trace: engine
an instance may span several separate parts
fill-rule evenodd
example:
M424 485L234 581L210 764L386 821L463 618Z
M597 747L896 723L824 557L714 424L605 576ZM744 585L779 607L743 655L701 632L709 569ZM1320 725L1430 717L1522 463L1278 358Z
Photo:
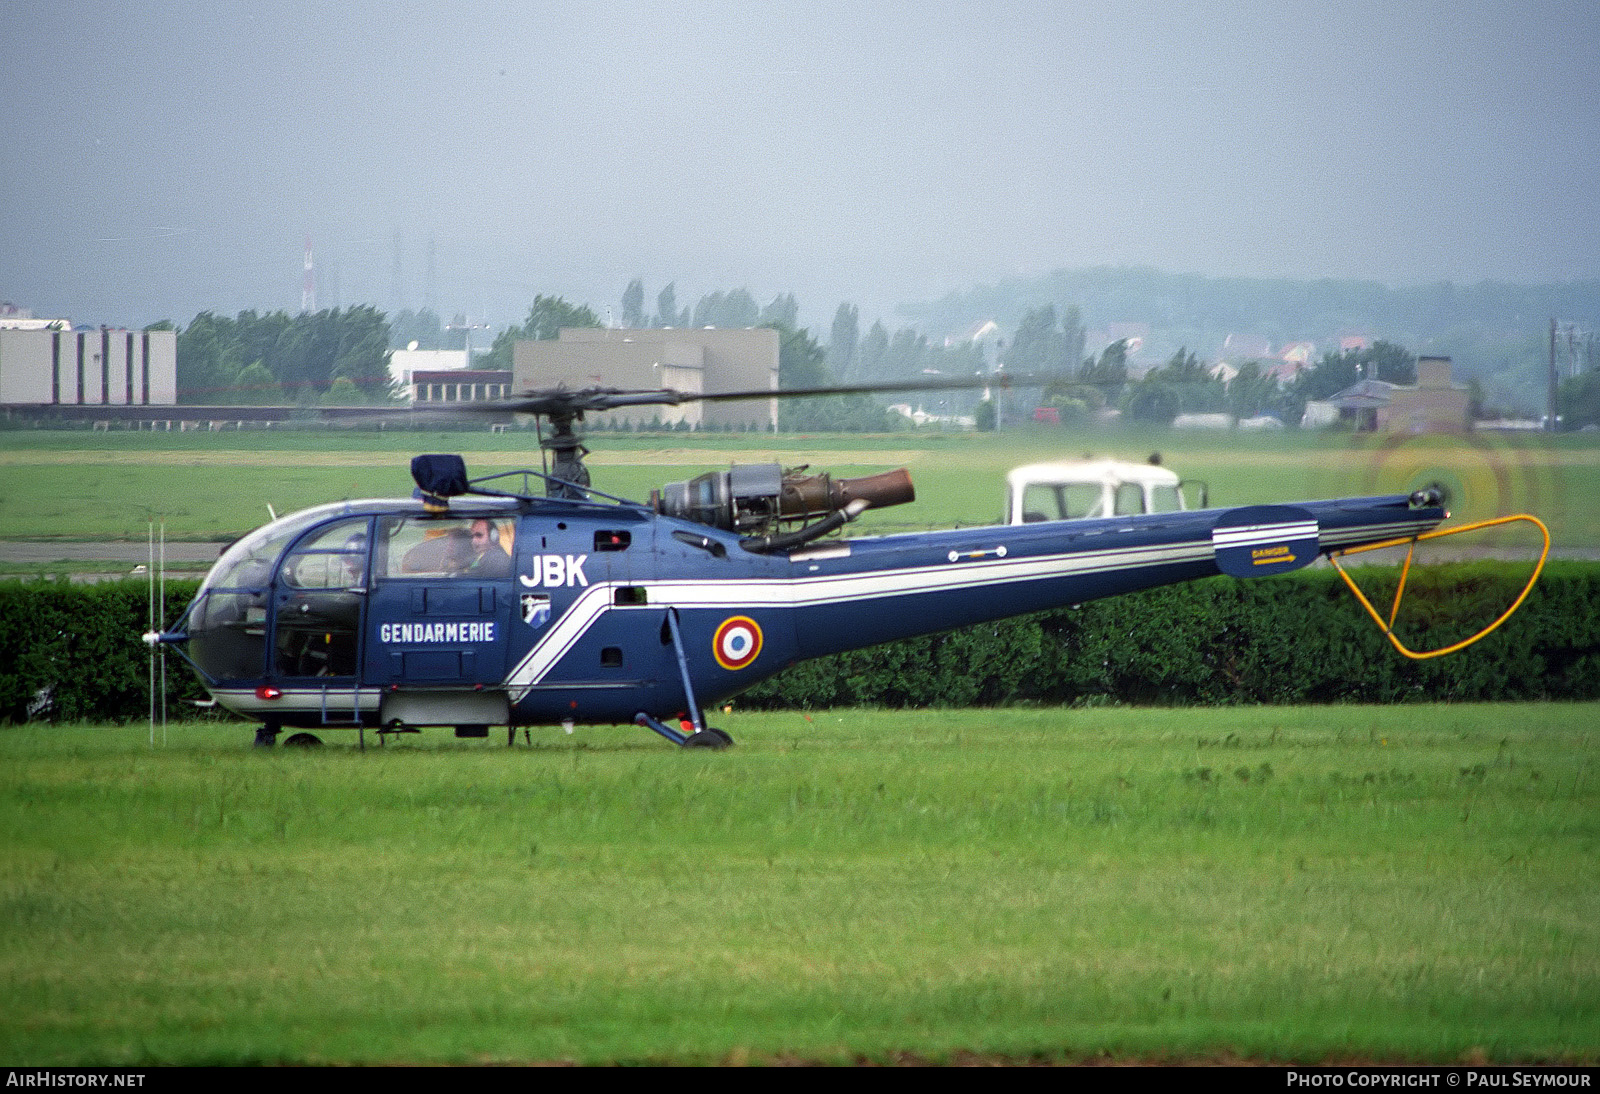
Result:
M828 473L806 474L807 466L784 470L779 463L737 465L664 486L660 491L652 491L651 501L656 512L751 536L769 536L781 526L828 518L848 512L847 520L867 508L880 508L911 502L916 497L908 470L902 468L872 476L850 479L833 479Z

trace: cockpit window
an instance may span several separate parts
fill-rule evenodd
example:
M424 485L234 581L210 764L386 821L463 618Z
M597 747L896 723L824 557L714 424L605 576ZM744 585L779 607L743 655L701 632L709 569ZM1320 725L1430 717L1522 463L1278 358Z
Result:
M280 572L280 580L289 587L303 589L345 589L358 588L364 584L368 545L368 518L362 517L338 522L318 531L304 541L285 559Z
M196 666L212 681L260 679L266 669L267 630L269 593L274 567L289 544L309 527L329 517L328 511L313 511L266 525L231 545L214 566L187 615L184 628L190 636L188 651ZM341 527L347 528L352 522L341 522ZM364 518L353 523L366 525Z
M309 513L275 522L258 529L229 546L207 576L205 585L208 589L223 588L263 588L271 581L273 566L288 543L317 520L326 518L326 513Z
M452 577L504 578L510 576L515 525L513 521L483 517L443 518L391 517L380 522L380 537L385 547L380 559L381 573L386 578L429 578Z

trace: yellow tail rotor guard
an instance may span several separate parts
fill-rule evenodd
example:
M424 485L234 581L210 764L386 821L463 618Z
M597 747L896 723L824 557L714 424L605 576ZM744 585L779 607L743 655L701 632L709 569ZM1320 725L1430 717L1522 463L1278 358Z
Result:
M1433 658L1459 651L1487 636L1508 619L1520 607L1535 583L1548 556L1550 545L1549 529L1537 518L1527 514L1517 514L1467 524L1455 528L1431 531L1414 537L1406 537L1330 552L1328 558L1350 589L1395 648L1406 657L1417 660ZM1509 608L1485 628L1470 637L1437 650L1417 652L1409 649L1398 640L1393 631L1417 543L1520 521L1532 523L1542 535L1543 545L1540 556L1529 579ZM1339 562L1339 557L1407 544L1408 549L1387 622L1379 613Z

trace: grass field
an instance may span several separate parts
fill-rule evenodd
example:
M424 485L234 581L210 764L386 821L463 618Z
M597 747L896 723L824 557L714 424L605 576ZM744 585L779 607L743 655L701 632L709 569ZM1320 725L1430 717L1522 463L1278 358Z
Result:
M1088 433L1055 429L986 434L901 433L884 435L595 434L590 462L596 486L621 496L645 499L653 487L736 462L775 460L849 476L906 465L918 486L917 504L865 515L857 528L865 532L987 523L1000 518L1005 471L1021 462L1093 454L1140 460L1157 450L1182 476L1208 481L1213 504L1229 505L1411 490L1434 481L1449 488L1454 514L1463 521L1530 510L1550 524L1558 548L1600 550L1600 440L1592 436L1494 435L1376 437L1292 432L1276 435L1123 430ZM293 433L241 432L166 434L15 431L0 431L0 539L146 539L149 522L164 523L169 539L230 539L265 521L269 504L279 513L343 498L410 495L409 458L420 451L462 451L474 476L538 464L532 433Z
M726 754L675 751L640 730L546 731L514 749L435 734L359 753L348 738L313 752L250 750L248 726L147 728L0 728L0 1058L12 1064L350 1062L854 1060L904 1052L939 1061L963 1050L1005 1059L1156 1058L1233 1055L1266 1060L1593 1061L1600 1057L1600 706L1518 705L1169 710L1022 710L733 714L718 719L741 743Z

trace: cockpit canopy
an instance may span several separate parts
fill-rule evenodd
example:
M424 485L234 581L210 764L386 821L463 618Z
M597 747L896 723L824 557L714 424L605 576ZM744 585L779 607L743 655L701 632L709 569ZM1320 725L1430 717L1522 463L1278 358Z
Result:
M355 671L354 658L363 599L374 580L448 576L477 563L477 577L508 578L516 524L514 499L476 499L472 511L434 516L418 501L343 502L305 510L267 524L230 545L211 569L180 627L188 636L187 654L210 681L255 681L270 675L349 675ZM483 543L484 550L473 550L475 534ZM308 650L325 654L319 661Z

